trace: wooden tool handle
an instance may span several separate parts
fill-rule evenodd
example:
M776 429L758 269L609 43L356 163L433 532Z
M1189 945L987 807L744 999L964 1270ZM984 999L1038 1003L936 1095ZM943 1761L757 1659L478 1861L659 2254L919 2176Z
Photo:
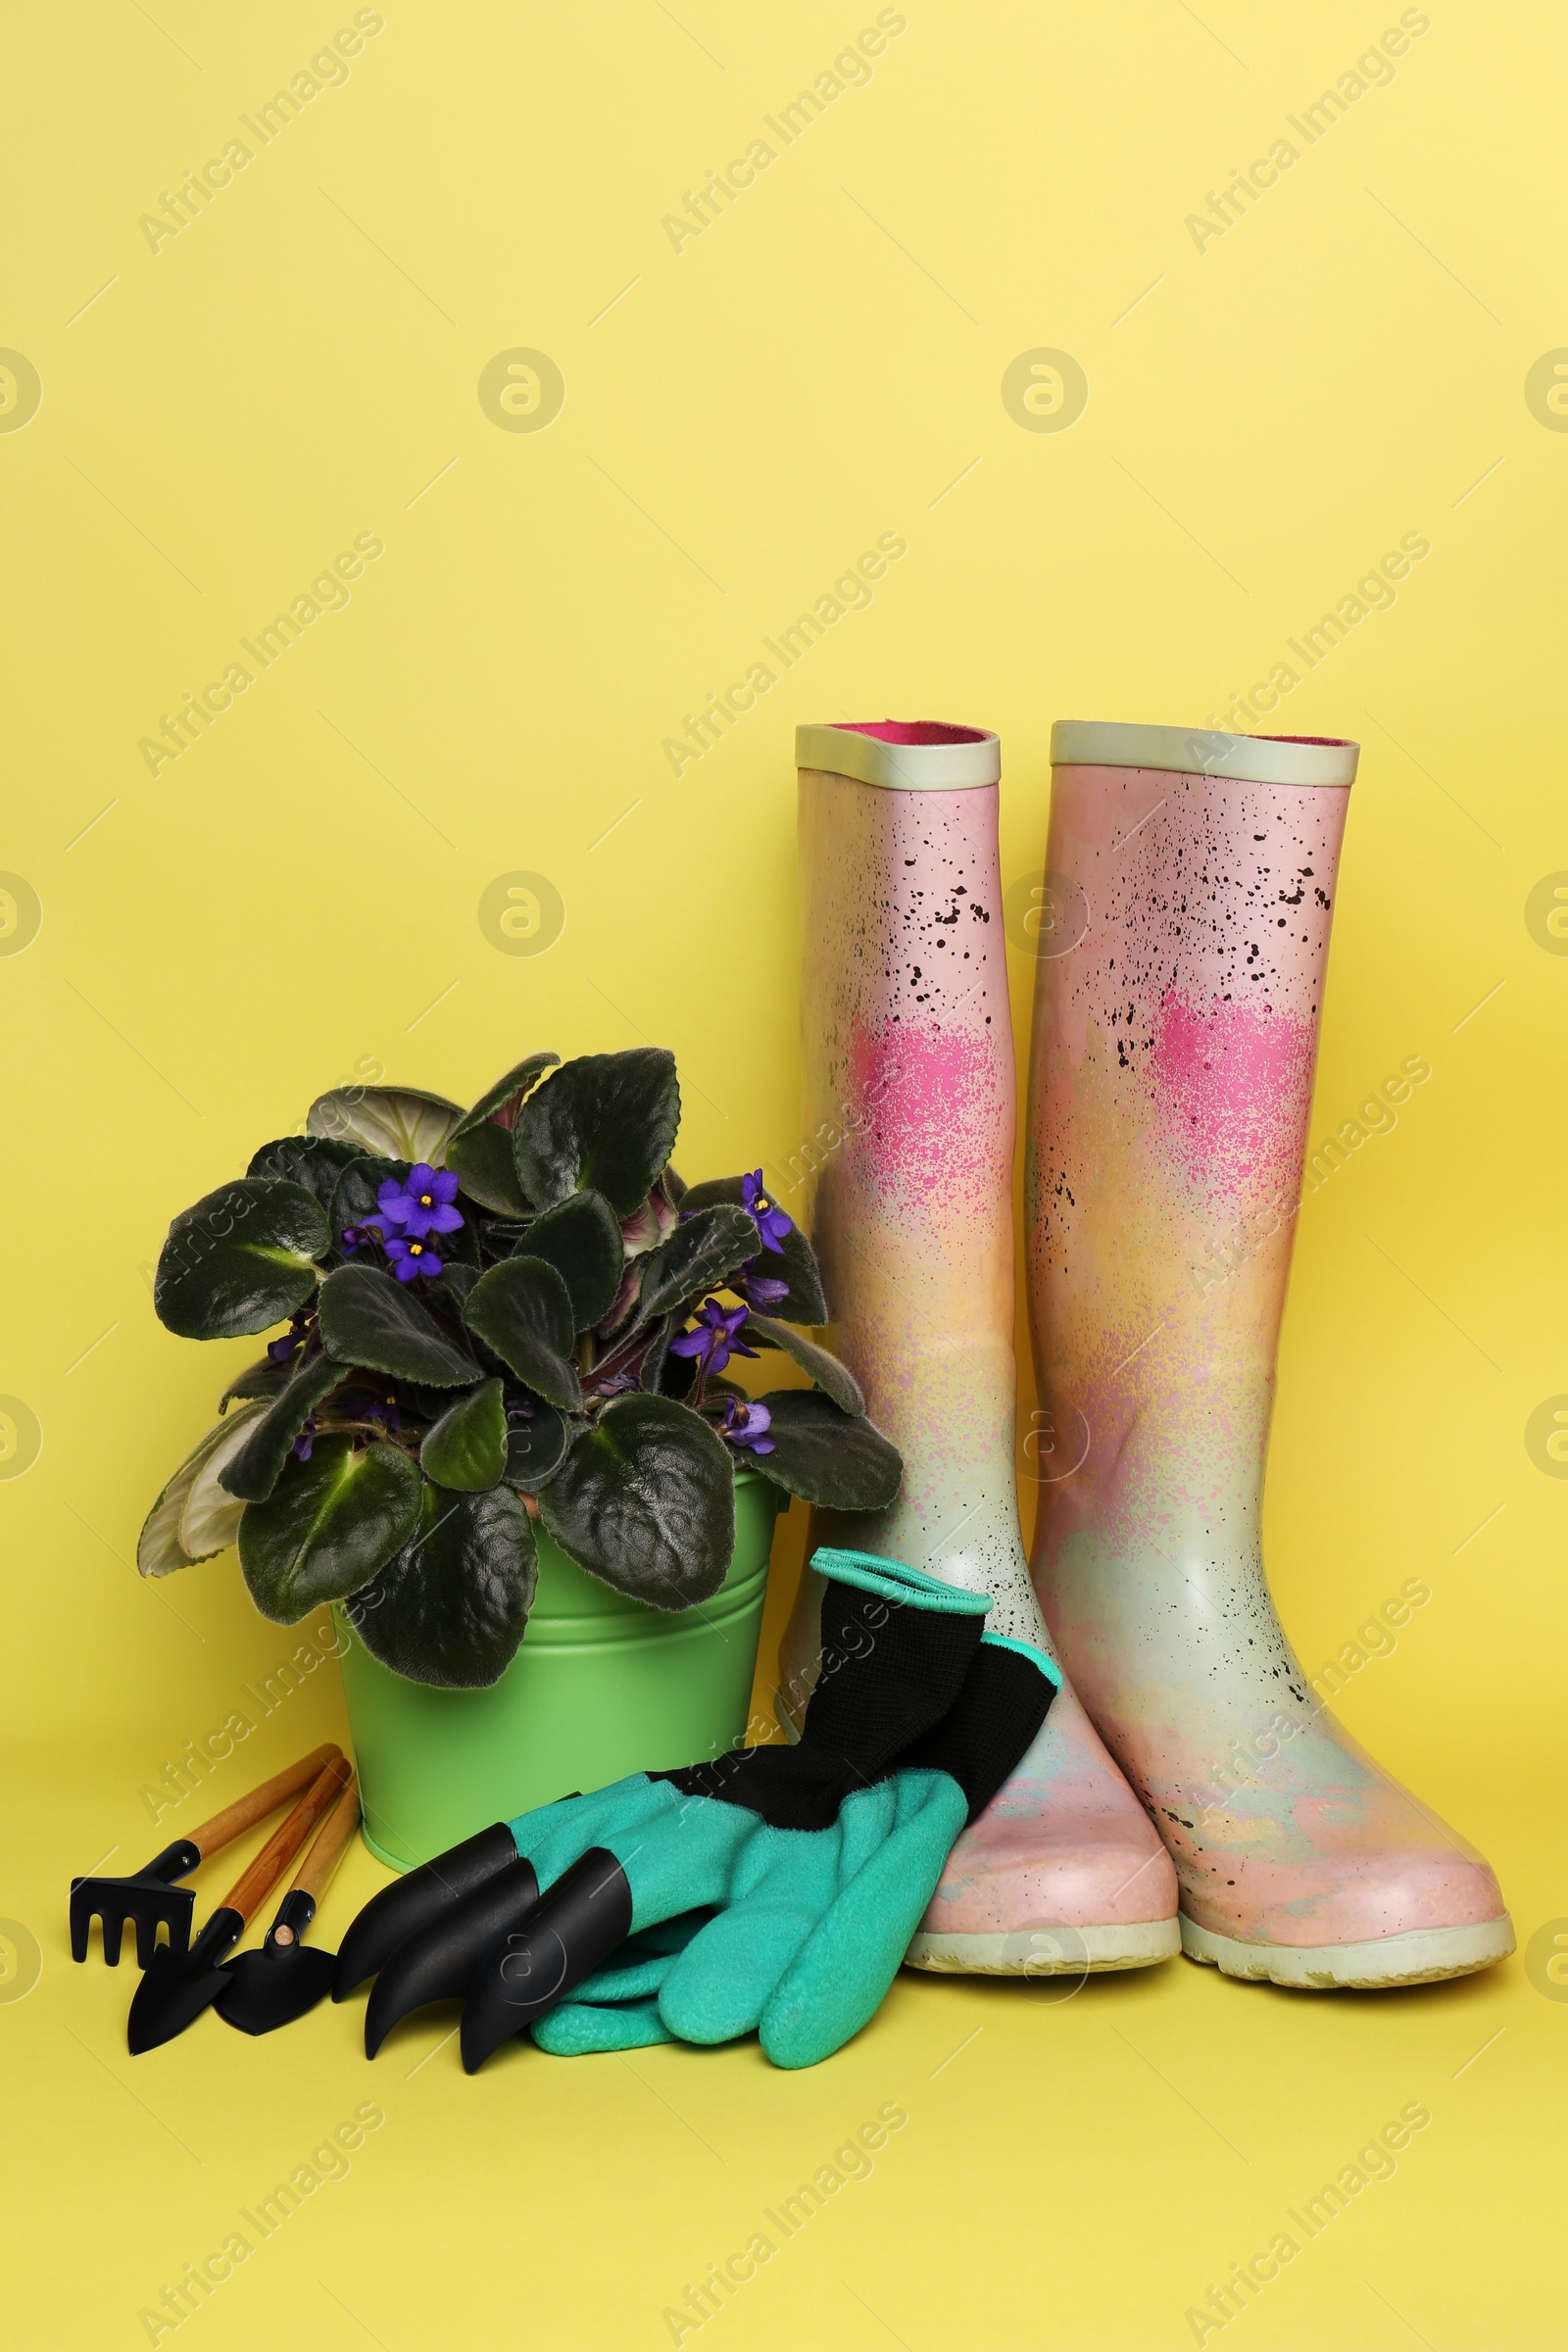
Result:
M229 1843L283 1803L310 1788L327 1763L342 1755L337 1743L328 1741L246 1794L190 1833L190 1841L205 1859Z
M302 1891L318 1901L344 1850L358 1829L361 1817L361 1804L357 1781L352 1774L295 1877L290 1891Z
M238 1912L247 1923L275 1886L321 1817L334 1802L353 1769L341 1754L323 1768L310 1788L224 1899L223 1907Z

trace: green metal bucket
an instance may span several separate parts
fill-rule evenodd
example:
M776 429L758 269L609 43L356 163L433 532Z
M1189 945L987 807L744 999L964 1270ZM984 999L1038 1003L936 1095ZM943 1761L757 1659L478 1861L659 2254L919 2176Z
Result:
M789 1498L753 1471L736 1477L736 1545L727 1581L712 1599L686 1613L668 1614L628 1599L578 1569L538 1527L539 1572L536 1598L519 1651L496 1685L481 1690L439 1690L401 1679L368 1653L340 1609L334 1611L352 1744L362 1791L365 1842L382 1863L407 1871L482 1828L576 1790L591 1790L636 1770L673 1769L735 1746L747 1726L775 1517Z

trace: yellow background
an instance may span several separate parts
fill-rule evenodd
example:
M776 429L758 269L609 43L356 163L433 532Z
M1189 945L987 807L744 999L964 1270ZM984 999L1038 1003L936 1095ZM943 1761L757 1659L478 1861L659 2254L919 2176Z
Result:
M717 222L676 253L660 222L875 19L873 8L614 0L607 10L386 5L384 31L180 234L151 251L137 221L351 20L326 5L101 0L7 13L7 290L0 338L38 369L42 408L0 445L7 510L4 866L37 892L42 930L0 967L8 1075L2 1390L38 1415L42 1456L0 1490L6 1574L4 1911L42 1946L42 1979L0 2009L8 2344L26 2352L145 2342L138 2314L368 2097L385 2126L178 2333L207 2347L668 2343L661 2314L888 2100L909 2116L880 2156L700 2333L705 2346L1151 2348L1194 2341L1185 2313L1410 2100L1433 2124L1224 2335L1260 2351L1538 2352L1568 2340L1548 2272L1561 2228L1564 2007L1527 1942L1568 1925L1561 1824L1564 1489L1526 1453L1527 1417L1567 1385L1561 1040L1568 963L1526 927L1527 894L1568 862L1557 679L1566 440L1526 406L1526 371L1567 339L1558 12L1434 3L1430 29L1246 218L1200 253L1184 221L1398 19L1366 0L907 8L907 28ZM903 1976L875 2024L831 2063L780 2076L751 2047L555 2063L519 2048L469 2082L421 2022L370 2068L330 2007L265 2047L205 2025L136 2063L122 2038L129 1970L73 1969L62 1938L68 1874L148 1843L140 1788L284 1653L223 1558L153 1591L129 1567L141 1515L247 1346L199 1351L159 1329L147 1283L169 1218L369 1063L466 1100L523 1051L669 1043L684 1074L689 1179L797 1150L793 726L802 718L933 714L1001 730L1006 879L1041 866L1054 716L1210 721L1409 530L1433 553L1290 698L1275 725L1360 737L1312 1133L1329 1134L1410 1054L1434 1074L1302 1210L1266 1517L1276 1590L1310 1667L1413 1575L1434 1598L1346 1693L1344 1719L1495 1862L1522 1952L1483 1978L1408 1994L1308 1997L1232 1984L1179 1961L1080 1991ZM661 743L888 529L908 556L678 782ZM195 746L151 777L137 744L365 530L386 553ZM1073 354L1091 397L1069 431L1023 431L1001 401L1004 369L1037 346ZM550 354L567 394L548 431L500 431L475 392L486 363L514 346ZM476 914L488 884L520 869L551 879L567 917L548 954L500 954ZM239 1754L269 1768L344 1725L329 1667ZM324 1909L329 1943L382 1874L356 1849ZM802 1543L798 1511L781 1532L773 1634ZM1033 966L1013 961L1020 1051Z

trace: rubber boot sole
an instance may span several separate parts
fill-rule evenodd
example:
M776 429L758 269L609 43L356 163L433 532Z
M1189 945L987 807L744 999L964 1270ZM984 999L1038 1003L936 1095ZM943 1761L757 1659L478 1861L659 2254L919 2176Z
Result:
M1170 1958L1182 1950L1181 1923L1174 1917L1160 1921L1118 1924L1046 1927L989 1935L917 1933L904 1958L906 1966L934 1973L1016 1976L1034 1979L1052 1976L1081 1976L1150 1966Z
M1507 1914L1480 1924L1409 1933L1357 1942L1305 1947L1247 1942L1202 1928L1182 1915L1180 1925L1182 1948L1189 1959L1218 1968L1227 1977L1301 1989L1390 1988L1447 1980L1479 1971L1508 1956L1517 1948L1511 1921Z
M916 1934L906 1951L903 1965L930 1973L1002 1975L1034 1978L1103 1973L1152 1965L1173 1957L1182 1950L1181 1923L1173 1916L1163 1921L1049 1927L993 1934ZM781 1690L774 1697L774 1715L791 1745L800 1740L800 1730Z

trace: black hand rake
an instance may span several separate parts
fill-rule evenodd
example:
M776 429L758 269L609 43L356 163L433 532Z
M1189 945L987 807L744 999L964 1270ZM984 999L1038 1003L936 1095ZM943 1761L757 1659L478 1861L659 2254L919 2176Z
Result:
M138 1965L145 1970L152 1959L160 1924L168 1929L170 1951L181 1957L189 1947L195 1890L174 1883L190 1875L206 1859L312 1785L326 1764L342 1755L337 1743L326 1742L193 1830L188 1838L172 1842L140 1870L127 1876L86 1876L71 1881L70 1923L73 1959L86 1960L91 1918L100 1917L106 1964L118 1966L125 1922L135 1925Z

